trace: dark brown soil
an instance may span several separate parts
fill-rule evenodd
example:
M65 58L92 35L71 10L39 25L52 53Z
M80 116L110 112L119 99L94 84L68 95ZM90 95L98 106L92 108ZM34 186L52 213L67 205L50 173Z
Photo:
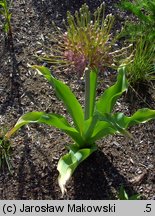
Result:
M57 182L58 172L56 167L60 156L66 152L65 145L72 141L63 133L50 127L43 125L29 125L19 131L12 139L13 152L11 156L12 168L12 176L7 169L3 169L0 174L0 199L102 199L117 199L117 194L121 185L124 185L129 195L137 193L141 194L143 199L155 199L155 121L130 128L130 132L134 135L134 140L128 140L121 136L111 136L98 142L99 150L95 153L78 167L68 185L68 193L62 198L60 190ZM32 0L18 0L14 2L12 9L12 25L14 44L14 52L11 52L4 44L3 32L0 32L1 39L0 44L0 128L11 128L22 114L31 111L44 111L58 113L67 115L65 110L60 102L56 98L51 86L41 77L27 67L27 63L31 64L38 63L35 57L35 53L41 49L41 45L48 37L54 31L51 23L54 20L56 24L62 27L62 19L66 17L66 10L76 11L74 9L79 9L82 3L87 2L92 12L100 3L100 1L80 1ZM116 109L130 115L137 109L143 107L155 107L153 92L142 99L137 96L133 99L129 100L125 96L119 100ZM52 73L69 84L81 102L83 101L84 91L83 85L75 73L67 75L63 71ZM125 14L120 12L115 6L116 0L112 1L106 0L106 12L115 14L117 16L115 28L120 28L121 23L125 18ZM104 77L100 73L99 78L98 94L115 80L115 75ZM122 17L118 20L119 14Z

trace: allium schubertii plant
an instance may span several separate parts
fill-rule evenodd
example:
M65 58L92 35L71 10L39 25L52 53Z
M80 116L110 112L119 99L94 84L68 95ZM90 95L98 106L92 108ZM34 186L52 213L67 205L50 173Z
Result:
M79 102L68 86L61 81L52 76L51 71L47 68L43 66L31 66L44 76L53 87L57 96L64 104L72 119L72 123L69 123L64 116L57 114L42 112L30 112L21 116L13 128L6 134L5 139L9 139L16 131L24 125L31 123L43 123L60 129L72 138L73 144L67 145L68 153L61 157L58 163L58 167L59 175L58 179L59 185L63 195L66 190L66 184L79 164L97 150L96 141L111 134L115 134L118 133L127 136L131 136L127 129L127 128L139 123L143 123L155 118L155 110L145 109L139 109L136 113L129 117L126 116L122 113L113 113L113 108L121 94L126 91L128 87L128 83L125 76L125 68L126 63L122 63L118 70L117 82L112 86L105 90L97 101L96 96L97 79L99 71L104 71L104 68L113 64L114 65L118 56L118 59L127 48L118 51L112 52L112 42L110 32L113 21L112 15L108 15L105 19L100 19L103 11L103 4L96 11L94 15L94 21L91 21L90 14L88 8L85 4L80 10L80 12L75 12L75 17L68 13L68 26L67 33L61 37L65 40L61 46L61 54L60 59L56 55L54 63L62 63L69 62L80 73L84 72L85 80L85 103L84 110Z

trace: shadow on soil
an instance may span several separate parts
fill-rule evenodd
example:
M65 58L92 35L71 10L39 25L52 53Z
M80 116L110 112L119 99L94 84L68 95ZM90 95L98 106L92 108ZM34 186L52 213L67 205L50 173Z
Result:
M77 170L74 175L74 185L75 191L74 198L79 200L81 199L108 200L117 199L116 195L116 191L118 192L121 185L123 185L129 195L136 194L138 193L133 189L133 188L125 177L121 175L119 171L113 165L104 153L100 151L97 151L85 161L84 162Z
M39 155L39 161L41 164L41 158L45 158L44 159L48 165L41 171L38 170L38 165L40 165L35 163L32 157L32 148L28 145L29 141L28 138L26 138L24 147L23 152L18 170L18 175L17 173L18 179L18 194L16 198L21 200L28 199L40 199L44 200L48 197L52 199L57 199L55 198L54 187L54 182L53 177L56 172L56 171L53 167L53 171L52 169L50 169L52 166L51 161L49 161L45 152L39 147L35 146L35 154Z
M20 93L19 89L21 84L20 75L19 64L17 61L16 56L14 50L14 48L8 48L4 46L4 50L2 50L2 53L0 61L1 70L2 70L1 73L2 76L8 77L8 82L6 86L1 92L1 94L6 95L5 97L5 101L1 104L0 109L0 115L6 114L5 113L6 111L9 106L12 107L14 104L15 100L19 100L17 102L19 106L19 113L22 113L20 99ZM2 59L4 62L6 59L10 59L11 65L11 69L9 72L6 64L6 67L2 67L1 65L3 62L1 63Z
M104 153L98 151L80 165L75 172L71 180L68 184L68 193L62 198L64 199L87 200L92 199L97 200L109 200L116 199L116 191L118 192L121 185L123 185L129 195L138 194L132 187L125 177L121 175L117 169L112 164ZM41 155L38 157L43 157L48 165L45 170L38 172L37 164L35 164L31 155L31 147L27 143L27 139L26 142L20 164L19 168L18 179L19 184L18 189L18 194L17 199L30 199L30 195L32 199L62 199L59 188L58 187L56 178L57 178L56 174L57 172L56 167L54 168L52 163L48 160L45 152L41 148L35 147L36 152L37 150L37 155ZM55 191L56 187L59 190ZM24 165L27 164L27 166Z

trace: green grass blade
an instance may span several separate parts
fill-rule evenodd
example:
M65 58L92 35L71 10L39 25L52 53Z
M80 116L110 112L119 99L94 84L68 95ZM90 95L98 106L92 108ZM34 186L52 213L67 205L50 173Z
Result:
M129 196L129 200L141 200L141 195L137 194L133 195L130 197Z
M127 10L131 12L141 20L145 21L146 23L148 21L147 16L145 16L142 12L142 5L140 6L134 4L128 1L124 1L123 3L122 1L121 7L125 9L126 10Z
M123 186L121 186L119 191L118 198L120 200L128 200L129 199L128 195L125 190Z
M0 7L1 5L4 9L4 5L5 6L3 2L0 2Z
M83 129L84 117L83 111L81 106L80 104L73 93L72 92L69 87L62 82L56 79L52 76L50 71L48 68L41 66L34 65L32 68L37 69L49 82L54 88L58 97L62 100L65 105L67 109L67 110L71 116L75 125L76 129L82 134Z

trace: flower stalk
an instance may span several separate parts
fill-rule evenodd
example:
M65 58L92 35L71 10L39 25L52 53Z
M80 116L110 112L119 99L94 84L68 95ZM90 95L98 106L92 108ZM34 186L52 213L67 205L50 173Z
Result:
M94 109L95 105L96 93L97 80L98 70L96 69L94 70L87 68L85 70L85 103L84 114L85 120L89 119L92 115L93 116Z

